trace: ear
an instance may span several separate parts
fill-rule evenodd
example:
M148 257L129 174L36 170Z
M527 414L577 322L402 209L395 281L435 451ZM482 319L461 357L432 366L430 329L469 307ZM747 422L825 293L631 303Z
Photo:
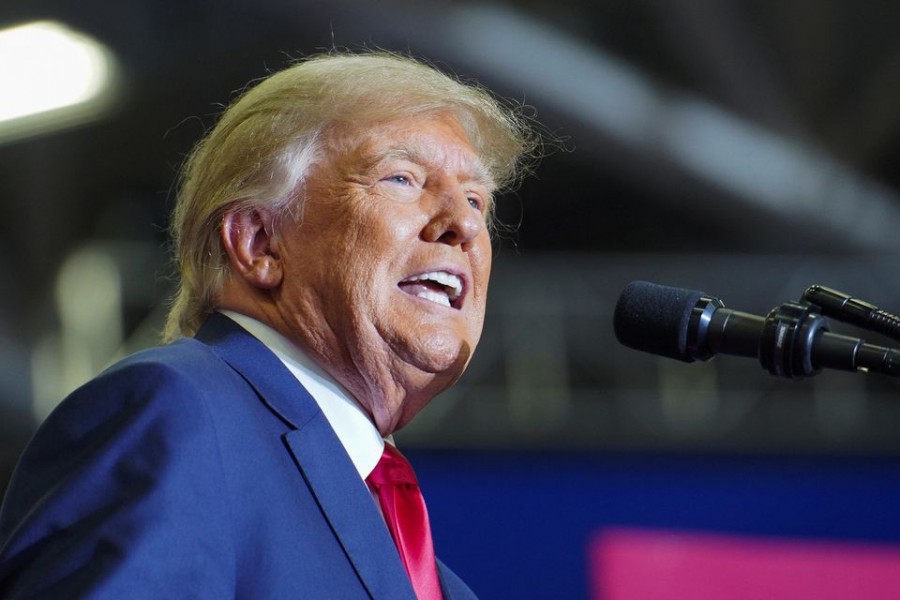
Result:
M281 258L273 243L274 229L274 220L268 212L258 208L230 210L224 214L220 228L220 235L233 272L255 287L262 289L273 289L281 283L283 274Z

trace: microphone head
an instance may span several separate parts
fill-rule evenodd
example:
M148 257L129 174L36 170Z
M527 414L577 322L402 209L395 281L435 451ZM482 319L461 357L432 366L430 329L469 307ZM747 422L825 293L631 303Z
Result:
M614 326L615 334L620 343L634 349L688 362L693 362L687 347L687 341L690 319L693 309L706 294L698 291L659 285L644 281L636 281L626 285L616 305L614 315Z

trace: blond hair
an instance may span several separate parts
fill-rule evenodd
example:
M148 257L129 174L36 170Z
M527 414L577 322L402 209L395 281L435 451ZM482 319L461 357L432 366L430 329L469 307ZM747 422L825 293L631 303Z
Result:
M463 83L415 59L385 52L331 53L305 59L266 78L245 92L223 113L217 125L197 144L185 163L170 230L181 281L168 315L164 336L166 340L194 334L208 314L213 311L228 272L228 263L219 235L219 226L225 211L263 206L279 215L298 208L301 201L300 187L311 166L322 157L327 130L341 126L357 129L371 123L439 111L450 111L466 130L473 146L499 188L508 186L518 179L524 157L532 155L538 139L527 121L516 108L503 104L480 87Z

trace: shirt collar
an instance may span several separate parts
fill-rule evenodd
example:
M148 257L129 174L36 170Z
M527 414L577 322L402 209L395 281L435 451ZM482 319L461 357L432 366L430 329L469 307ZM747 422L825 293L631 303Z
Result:
M267 325L255 319L230 310L220 310L221 313L235 321L274 353L316 401L342 444L363 480L372 472L381 457L385 441L362 409L345 388L285 337Z

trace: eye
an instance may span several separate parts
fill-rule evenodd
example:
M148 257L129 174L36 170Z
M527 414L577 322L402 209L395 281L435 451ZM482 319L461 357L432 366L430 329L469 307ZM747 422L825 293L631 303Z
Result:
M489 211L491 199L491 194L486 194L480 191L469 191L466 196L468 202L471 207L481 213L486 215Z
M407 186L413 185L413 179L407 175L397 174L385 178L385 181L396 183L400 185Z

